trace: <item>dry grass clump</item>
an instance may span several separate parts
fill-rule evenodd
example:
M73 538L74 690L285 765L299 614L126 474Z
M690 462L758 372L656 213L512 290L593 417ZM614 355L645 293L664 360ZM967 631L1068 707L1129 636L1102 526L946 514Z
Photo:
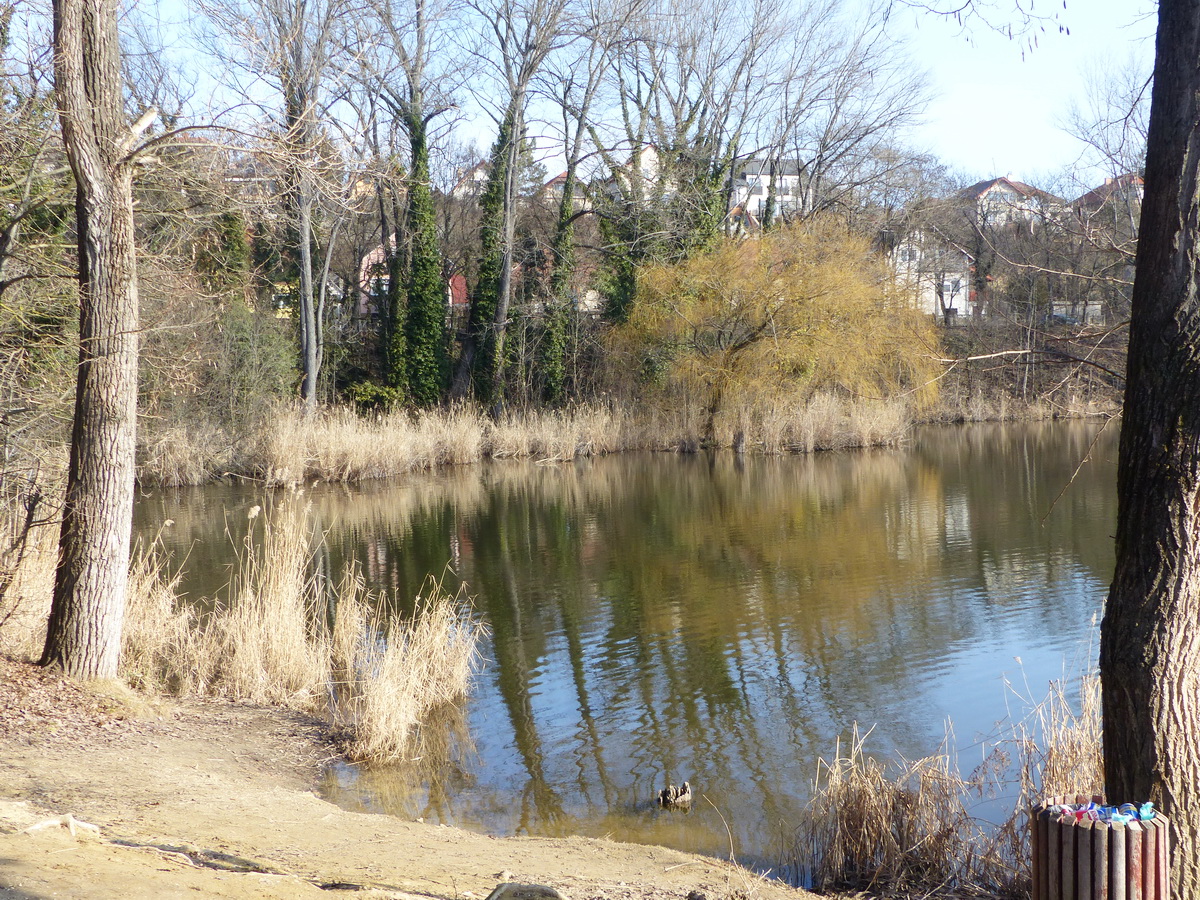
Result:
M176 584L154 549L139 554L133 568L123 641L122 675L139 689L188 696L212 696L288 707L325 716L346 726L349 752L356 759L398 759L410 751L429 712L466 694L477 655L480 627L467 613L462 598L449 595L433 584L423 593L411 620L392 615L380 620L373 613L385 600L368 594L356 573L350 571L331 592L313 575L312 554L316 541L308 504L297 495L264 515L255 506L227 596L217 599L211 611L202 614L178 600Z
M337 678L335 710L338 719L349 726L344 748L349 759L393 762L410 756L421 725L434 710L466 697L475 663L482 625L465 613L463 598L449 594L432 578L417 599L417 610L409 620L394 613L381 616L381 598L366 593L360 577L350 572L342 581L335 618L333 647Z
M820 761L809 809L798 830L786 865L796 882L820 890L862 890L886 897L918 892L922 897L1027 896L1030 884L1028 808L1035 800L1055 794L1097 793L1102 783L1100 697L1099 677L1090 674L1081 680L1079 707L1071 705L1062 682L1051 683L1047 696L1020 718L999 728L983 764L964 778L950 755L944 752L916 761L886 765L864 753L865 738L855 728L845 753L840 742L832 762ZM973 801L981 796L1015 796L1011 814L999 825L977 820L970 811Z
M881 400L847 398L828 392L820 392L802 402L768 401L753 409L744 428L748 445L769 453L806 452L880 446L897 446L908 436L913 422L913 409L903 399Z
M25 475L0 474L0 649L16 658L37 658L43 644L50 599L52 595L57 554L58 522L47 494L49 490L36 468Z
M310 414L294 409L281 409L273 419L253 469L268 485L294 485L309 479L352 481L393 476L446 466L470 464L489 457L562 461L626 448L623 415L600 407L564 411L513 413L493 422L473 407L463 405L417 413L395 412L367 418L345 408Z
M582 407L564 411L514 413L488 424L486 438L488 455L495 458L520 458L551 462L569 461L576 458L632 448L625 424L626 415L603 407Z
M178 603L177 592L180 573L169 574L165 558L160 554L156 542L148 549L136 548L131 560L126 609L122 632L121 676L132 688L148 693L188 693L181 673L192 669L191 658L196 651L193 645L197 620L192 608Z
M323 709L330 672L328 638L323 632L321 594L309 564L314 540L308 506L296 499L261 518L261 551L256 545L253 526L247 534L227 600L202 622L194 639L193 665L184 675L190 692L313 711ZM257 518L256 507L251 510L252 518Z
M814 788L814 798L802 829L803 848L797 844L797 855L803 858L814 889L902 890L943 885L956 887L974 872L974 862L981 839L979 828L967 811L963 802L970 785L959 776L949 755L944 753L901 764L896 772L863 753L864 737L855 728L844 754L840 741L832 763L820 761Z
M294 485L312 477L332 481L355 481L392 476L441 466L474 463L483 457L485 423L481 415L465 406L413 415L401 412L364 418L351 409L341 408L309 414L294 408L281 409L273 418L254 469L268 485Z
M997 753L1010 754L1015 760L1020 789L1018 806L1023 809L1044 797L1081 793L1089 795L1102 792L1104 781L1101 683L1098 674L1090 674L1081 679L1078 710L1073 706L1062 681L1052 682L1047 696L1033 707L1028 715L1014 725L1006 739L997 746Z
M317 607L317 582L308 574L312 535L307 505L294 500L259 518L260 507L251 509L251 527L238 554L236 572L225 598L217 599L211 612L202 616L178 599L175 589L179 576L170 576L154 547L134 557L123 636L121 675L142 690L163 690L183 696L215 696L319 712L323 707L330 671L328 638L322 633Z
M195 423L164 425L157 428L147 437L139 436L138 459L139 474L142 479L166 486L183 486L203 483L214 476L238 470L243 464L236 447L236 442L225 429L201 420Z

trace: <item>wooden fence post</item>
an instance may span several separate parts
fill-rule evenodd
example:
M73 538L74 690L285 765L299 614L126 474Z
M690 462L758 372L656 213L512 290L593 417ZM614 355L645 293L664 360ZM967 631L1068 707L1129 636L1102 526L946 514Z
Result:
M1152 819L1115 822L1082 818L1057 808L1071 802L1069 798L1053 797L1032 807L1030 824L1032 900L1169 900L1169 820L1159 813Z

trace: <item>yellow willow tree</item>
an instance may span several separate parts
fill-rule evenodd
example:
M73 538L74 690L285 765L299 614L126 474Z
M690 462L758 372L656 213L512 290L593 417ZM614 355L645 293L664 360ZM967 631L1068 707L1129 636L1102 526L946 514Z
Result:
M639 272L637 297L629 321L614 334L614 351L630 360L646 381L654 383L701 414L703 442L714 443L717 417L731 408L746 409L758 398L787 396L801 402L824 390L867 399L883 399L909 392L919 403L931 398L936 369L932 348L938 343L931 318L917 311L908 293L897 286L883 260L871 250L867 241L831 218L816 219L747 239L733 239L679 264L650 266Z

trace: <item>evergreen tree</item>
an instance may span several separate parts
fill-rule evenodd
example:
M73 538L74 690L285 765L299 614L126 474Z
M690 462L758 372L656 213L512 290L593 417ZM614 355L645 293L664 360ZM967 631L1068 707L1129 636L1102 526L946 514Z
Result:
M435 213L430 185L428 153L424 122L408 122L412 153L412 166L406 219L411 242L406 292L407 298L403 332L408 394L411 402L424 407L434 406L441 400L448 362L445 291L441 275L441 256L438 243Z
M553 269L551 280L551 297L547 305L543 334L538 353L538 368L540 373L542 401L556 407L564 402L566 389L566 359L570 306L570 279L575 267L574 215L575 161L570 160L564 181L552 245Z
M405 320L407 307L406 270L400 246L400 236L397 234L397 246L388 257L388 284L385 300L382 361L383 361L383 385L390 390L394 399L399 400L404 397L407 385Z
M476 399L487 405L496 399L503 362L498 343L498 325L495 320L499 304L499 296L506 260L510 258L504 243L505 226L504 202L513 138L513 117L510 113L502 122L490 155L491 171L481 199L481 257L479 275L470 306L467 342L462 355L456 380L456 393L464 393L466 377L473 383Z

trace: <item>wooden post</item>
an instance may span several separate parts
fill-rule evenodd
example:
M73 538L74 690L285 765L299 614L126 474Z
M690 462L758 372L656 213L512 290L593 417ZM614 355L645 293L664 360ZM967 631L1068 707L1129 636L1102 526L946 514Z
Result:
M1037 816L1040 822L1039 843L1036 853L1041 861L1039 876L1038 892L1037 896L1038 900L1049 900L1049 884L1051 877L1049 865L1049 845L1051 833L1054 827L1052 823L1050 811L1043 807Z
M1052 815L1050 822L1050 828L1048 852L1047 858L1050 875L1049 881L1048 900L1065 900L1061 876L1062 864L1061 854L1063 829L1061 823L1062 815Z
M1093 900L1092 863L1093 841L1096 823L1085 819L1075 828L1076 834L1076 872L1075 881L1077 897L1088 900Z
M1043 867L1041 855L1041 844L1040 835L1043 828L1040 805L1035 804L1030 811L1031 881L1031 900L1046 900L1041 892L1041 875Z
M1127 893L1127 872L1126 861L1127 829L1123 823L1113 823L1110 828L1110 852L1111 870L1110 885L1112 889L1110 900L1129 900Z
M1060 877L1062 884L1062 894L1063 900L1074 900L1078 897L1075 880L1077 853L1077 840L1079 829L1073 816L1065 815L1061 819L1060 829L1062 836L1061 865Z
M1143 864L1142 846L1143 831L1139 823L1131 820L1126 829L1126 861L1127 883L1127 900L1145 900L1142 892L1143 882L1142 874Z
M1169 820L1157 815L1155 821L1159 830L1158 853L1158 862L1156 868L1158 879L1157 900L1170 900L1170 856L1169 851L1171 830Z
M1093 900L1109 900L1109 836L1110 830L1106 823L1099 823L1093 830L1092 863L1092 878Z

